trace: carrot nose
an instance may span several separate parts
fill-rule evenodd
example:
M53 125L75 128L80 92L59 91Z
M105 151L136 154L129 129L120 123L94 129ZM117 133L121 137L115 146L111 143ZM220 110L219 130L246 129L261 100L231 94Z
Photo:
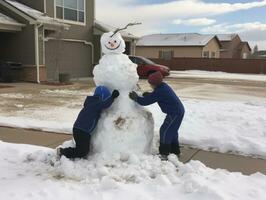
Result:
M111 45L109 46L114 47L114 44L112 43L109 44Z

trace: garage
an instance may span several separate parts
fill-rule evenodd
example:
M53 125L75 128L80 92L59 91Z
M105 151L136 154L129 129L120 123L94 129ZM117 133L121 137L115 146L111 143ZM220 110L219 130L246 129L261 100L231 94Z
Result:
M71 41L63 40L45 39L45 61L47 76L47 80L50 81L58 80L60 74L70 74L71 78L82 77L87 77L91 75L91 60L92 62L91 53L91 47L87 44L81 41Z

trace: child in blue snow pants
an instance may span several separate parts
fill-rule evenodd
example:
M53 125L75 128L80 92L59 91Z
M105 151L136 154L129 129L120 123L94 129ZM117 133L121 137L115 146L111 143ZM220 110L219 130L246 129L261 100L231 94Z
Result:
M148 81L154 90L150 93L146 93L148 92L143 93L143 97L138 96L136 92L132 91L129 95L130 98L135 101L142 106L146 106L157 102L161 109L163 113L166 113L167 115L160 129L160 141L159 152L163 157L167 157L170 153L177 154L175 155L180 156L179 137L178 131L183 119L185 111L184 107L182 103L170 86L163 81L163 75L159 72L155 72L148 77Z
M70 147L66 148L58 148L57 153L58 157L64 156L71 159L76 158L81 158L85 157L89 153L91 136L93 134L96 127L102 111L107 108L111 106L115 98L119 97L119 93L116 89L111 94L107 87L101 86L97 86L93 96L88 96L85 101L84 105L77 118L74 124L73 129L73 135L76 145L74 148Z

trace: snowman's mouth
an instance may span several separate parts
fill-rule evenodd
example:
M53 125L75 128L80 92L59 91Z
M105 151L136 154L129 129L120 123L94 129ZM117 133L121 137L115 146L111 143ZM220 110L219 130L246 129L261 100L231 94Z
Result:
M109 50L115 50L119 48L121 44L121 40L120 42L117 46L117 47L113 48L107 47L109 46L103 45Z

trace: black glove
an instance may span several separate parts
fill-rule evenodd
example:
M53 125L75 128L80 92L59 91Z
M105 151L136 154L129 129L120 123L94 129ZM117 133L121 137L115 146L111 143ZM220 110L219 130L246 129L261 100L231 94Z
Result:
M118 90L114 90L112 93L112 95L111 95L113 99L117 98L120 94Z
M133 100L134 101L136 101L137 97L138 99L138 94L134 91L133 91L129 93L129 98Z
M144 97L151 94L150 92L145 92L141 95Z

